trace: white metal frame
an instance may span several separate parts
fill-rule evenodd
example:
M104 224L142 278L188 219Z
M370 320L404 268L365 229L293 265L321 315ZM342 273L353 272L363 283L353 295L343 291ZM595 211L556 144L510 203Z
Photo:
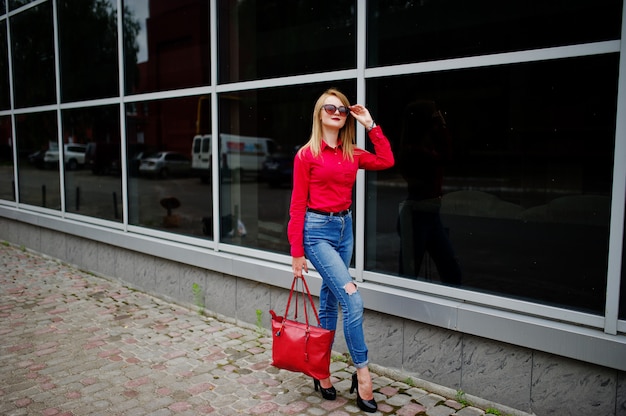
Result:
M616 334L618 330L622 333L626 331L626 322L618 320L620 289L622 269L626 266L623 262L625 257L623 243L626 238L624 234L625 230L626 182L626 41L626 4L622 4L622 22L620 54L620 62L618 80L617 111L615 141L613 182L610 229L606 297L605 323L604 330L606 334Z

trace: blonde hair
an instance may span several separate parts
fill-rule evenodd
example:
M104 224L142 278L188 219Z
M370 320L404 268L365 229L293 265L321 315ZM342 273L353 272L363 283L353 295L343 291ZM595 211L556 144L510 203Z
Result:
M311 135L308 142L300 149L299 154L308 147L315 158L321 153L322 135L322 124L320 114L325 101L330 96L334 96L338 98L344 106L349 107L350 105L349 101L345 95L334 87L325 91L318 99L314 107L312 125ZM344 159L353 160L353 156L355 145L355 124L350 114L348 114L345 125L340 129L338 138L342 143L343 153Z

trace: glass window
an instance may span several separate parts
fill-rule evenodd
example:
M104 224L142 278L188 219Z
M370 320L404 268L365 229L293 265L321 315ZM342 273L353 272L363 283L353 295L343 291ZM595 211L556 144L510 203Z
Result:
M322 3L310 0L288 1L219 0L219 76L219 82L232 82L351 68L356 68L356 29L355 16L356 0L340 0Z
M56 102L54 47L54 40L52 22L52 2L46 2L11 17L11 32L13 64L14 97L16 108L50 104Z
M0 21L0 110L9 110L11 105L10 103L9 72L9 67L6 28L6 20Z
M185 98L140 102L127 105L126 113L127 133L127 159L129 178L129 224L181 234L209 238L212 234L212 204L211 183L208 178L210 154L197 154L192 165L192 149L195 136L209 138L211 124L210 115L209 97L189 97Z
M31 2L35 0L9 0L8 2L10 10L13 10L18 8Z
M330 85L307 85L224 94L220 96L219 104L220 118L220 162L220 204L223 221L227 225L223 230L223 241L243 246L280 252L289 254L289 246L286 235L286 228L289 218L289 207L291 195L293 160L297 149L308 141L311 131L313 106L318 98ZM333 84L351 98L356 96L355 81L343 81Z
M620 38L622 0L615 0L548 2L539 0L527 1L512 1L482 0L469 2L460 0L373 0L368 2L368 45L367 58L368 66L379 66L522 50L608 40Z
M61 99L65 102L115 96L119 94L118 71L117 24L116 11L114 7L115 1L107 0L84 0L77 3L71 2L60 2L58 7L60 64L61 68Z
M63 157L65 172L65 193L66 211L116 221L122 221L121 163L119 108L116 104L111 106L83 108L63 111L62 115L63 141Z
M60 176L58 166L57 120L55 111L42 113L24 114L16 117L16 132L18 156L19 202L31 205L61 210L60 184Z
M11 120L10 116L2 116L0 119L0 199L12 201L15 201L14 165L13 162L13 136Z
M607 267L609 214L611 197L618 63L618 55L600 56L371 80L368 85L369 101L375 104L374 112L394 146L397 166L392 170L368 176L366 268L409 278L442 283L598 313L604 312Z
M125 52L124 56L126 73L125 90L127 94L168 90L178 88L201 86L210 84L210 47L209 0L188 0L183 3L177 2L138 0L124 0L124 36Z

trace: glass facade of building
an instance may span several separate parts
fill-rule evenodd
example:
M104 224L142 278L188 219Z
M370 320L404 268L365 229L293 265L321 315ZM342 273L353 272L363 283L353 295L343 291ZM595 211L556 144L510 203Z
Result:
M338 87L354 102L364 102L391 141L397 164L391 169L359 176L354 196L356 248L352 272L357 280L488 305L494 298L499 308L542 316L547 308L558 308L558 319L578 324L581 316L606 317L621 304L614 327L626 327L624 252L624 188L624 171L617 166L626 138L617 128L626 112L619 112L619 73L624 74L622 0L551 2L337 0L327 4L313 1L195 0L82 0L77 2L0 0L0 204L206 248L262 259L270 253L290 264L286 234L294 153L309 137L314 100L328 87ZM371 148L361 128L357 140L362 147Z

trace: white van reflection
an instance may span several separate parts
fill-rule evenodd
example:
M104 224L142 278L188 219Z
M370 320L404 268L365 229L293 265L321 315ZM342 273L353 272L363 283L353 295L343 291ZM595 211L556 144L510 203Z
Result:
M274 140L269 138L225 134L221 134L220 165L224 177L232 176L235 181L245 178L257 179L262 171L263 164L267 157L276 151L277 146ZM193 138L192 149L192 171L205 182L209 182L211 167L211 135L197 135Z

